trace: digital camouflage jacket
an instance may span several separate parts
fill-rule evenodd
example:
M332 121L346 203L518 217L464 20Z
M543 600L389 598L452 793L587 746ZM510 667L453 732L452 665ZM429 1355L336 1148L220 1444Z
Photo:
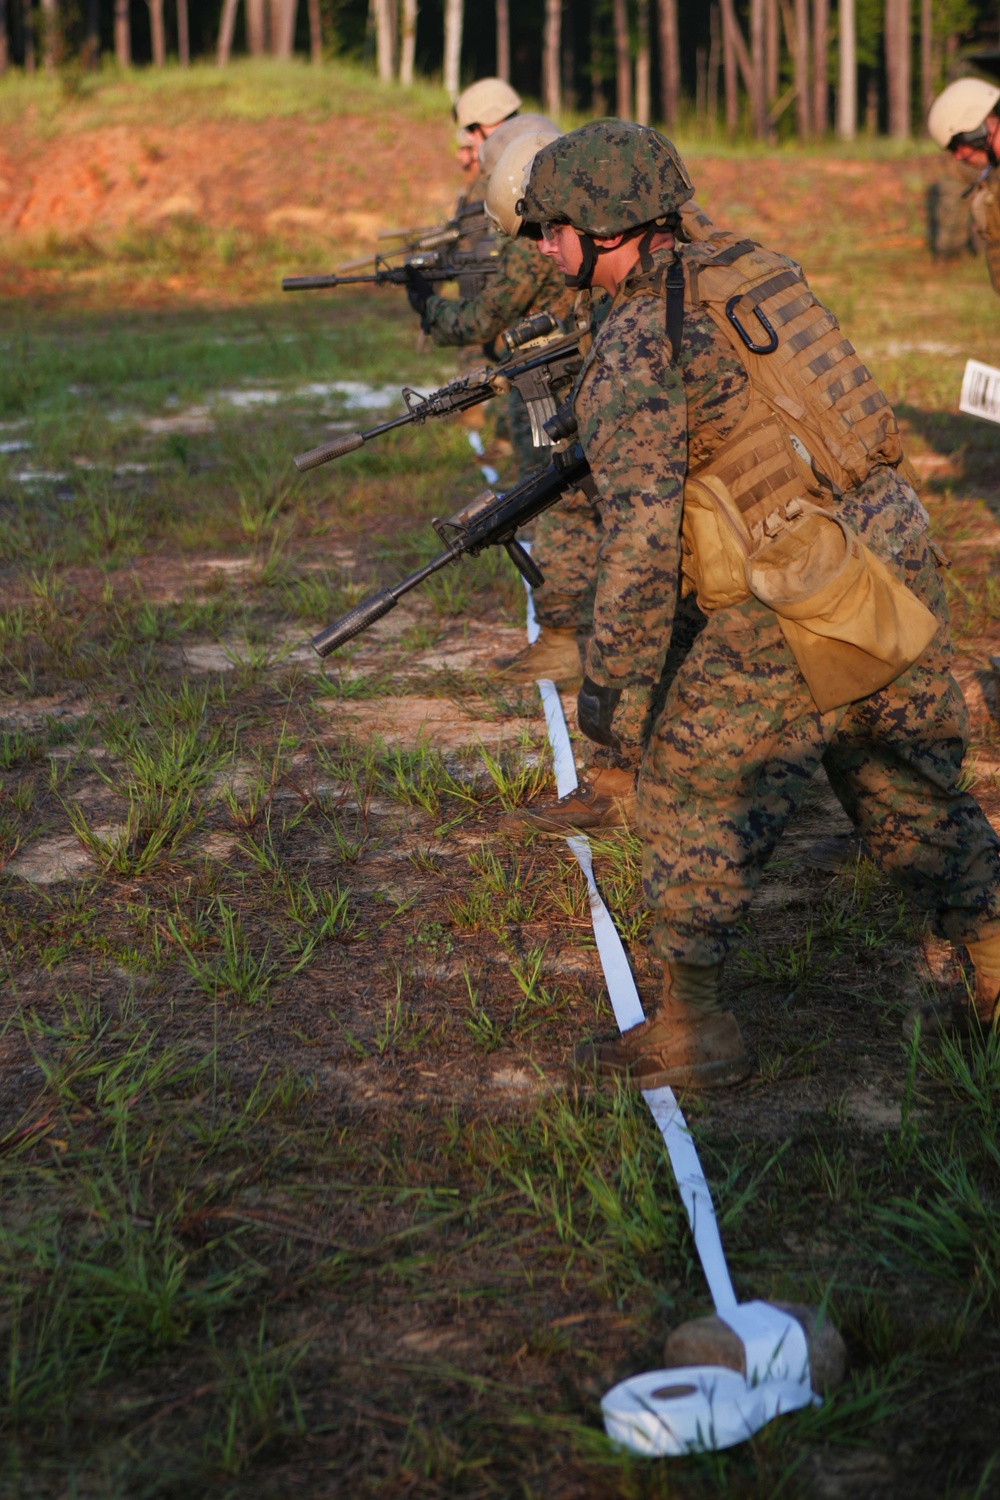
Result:
M474 298L461 300L432 295L428 300L425 321L436 345L466 345L487 342L528 314L547 310L559 319L571 317L574 295L565 285L563 277L530 241L506 240L502 247L496 272L490 275L482 292Z

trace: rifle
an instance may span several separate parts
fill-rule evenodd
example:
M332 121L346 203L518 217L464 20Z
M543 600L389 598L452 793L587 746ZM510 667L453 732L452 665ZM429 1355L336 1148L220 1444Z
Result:
M384 230L377 235L378 241L401 240L401 244L385 252L381 260L450 249L460 245L463 240L482 254L487 254L492 242L492 229L485 215L483 199L478 199L461 206L452 219L431 226ZM347 263L338 268L341 273L356 270L372 263L373 256L369 255Z
M345 276L335 274L284 277L281 284L283 292L332 288L349 284L406 285L411 281L411 271L419 271L425 280L432 283L454 281L466 276L490 274L496 271L499 251L494 246L486 257L474 251L456 250L447 261L440 252L411 257L403 266L389 266L381 255L375 257L375 271L367 274Z
M405 594L437 572L467 554L476 556L488 546L502 545L523 577L535 588L544 582L544 577L516 536L517 530L553 504L570 488L591 486L589 465L578 442L555 450L548 468L501 495L486 489L448 520L434 519L431 523L446 548L445 552L392 587L375 592L313 638L310 644L323 658L385 616Z
M579 333L560 334L555 318L547 312L528 317L499 336L508 352L507 362L495 367L483 366L425 396L407 387L402 392L408 413L376 426L320 445L293 458L296 468L302 473L354 451L372 439L402 426L463 411L516 387L525 403L531 424L533 443L537 448L548 444L543 424L557 413L557 397L567 394L580 368ZM512 363L509 355L534 349L538 352Z

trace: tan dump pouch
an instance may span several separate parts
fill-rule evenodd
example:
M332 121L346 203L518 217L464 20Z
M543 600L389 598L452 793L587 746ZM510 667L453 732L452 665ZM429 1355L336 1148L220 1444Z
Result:
M752 549L750 533L725 483L714 475L688 478L685 483L681 534L682 566L685 579L694 589L699 607L706 613L743 602L750 596L746 574L747 559Z
M753 595L774 611L819 710L825 713L882 689L922 655L940 625L931 611L837 517L806 503L800 517L763 544L746 561L746 580Z

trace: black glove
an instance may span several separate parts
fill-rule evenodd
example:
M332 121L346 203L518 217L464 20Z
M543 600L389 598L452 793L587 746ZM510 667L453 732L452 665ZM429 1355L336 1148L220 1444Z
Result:
M615 712L623 689L598 685L585 675L577 699L578 724L582 733L595 742L616 749L620 748L620 741L612 726Z
M421 327L425 333L429 331L426 318L428 300L433 293L433 286L417 267L407 265L406 269L407 277L406 284L407 296L411 307L421 319Z

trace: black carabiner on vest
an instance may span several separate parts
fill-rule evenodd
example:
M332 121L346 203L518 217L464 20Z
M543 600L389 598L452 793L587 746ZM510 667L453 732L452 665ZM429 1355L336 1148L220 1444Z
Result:
M739 293L729 299L725 307L726 316L739 335L741 340L749 351L759 355L766 355L774 352L778 347L778 336L773 327L757 305L752 311L770 338L767 344L756 344L737 318L734 309L745 294Z

